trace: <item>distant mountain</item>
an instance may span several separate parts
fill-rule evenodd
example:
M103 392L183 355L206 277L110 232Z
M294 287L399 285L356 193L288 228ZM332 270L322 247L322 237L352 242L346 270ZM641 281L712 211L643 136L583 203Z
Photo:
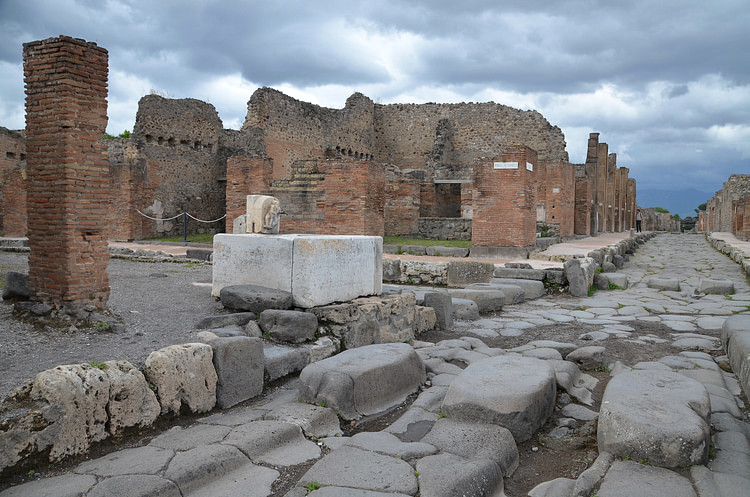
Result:
M696 215L694 210L701 204L705 203L714 196L714 192L707 192L691 189L672 191L649 189L638 189L637 187L636 192L637 202L639 206L644 208L659 207L665 208L672 214L679 214L682 218Z

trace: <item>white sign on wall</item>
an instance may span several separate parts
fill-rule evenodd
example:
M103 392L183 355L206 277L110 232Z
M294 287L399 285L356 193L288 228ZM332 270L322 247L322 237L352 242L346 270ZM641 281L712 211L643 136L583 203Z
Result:
M518 169L518 162L494 162L494 169Z
M533 171L533 164L532 164L528 162L526 164L526 169L529 171Z
M553 188L553 193L558 193L560 192L560 188Z

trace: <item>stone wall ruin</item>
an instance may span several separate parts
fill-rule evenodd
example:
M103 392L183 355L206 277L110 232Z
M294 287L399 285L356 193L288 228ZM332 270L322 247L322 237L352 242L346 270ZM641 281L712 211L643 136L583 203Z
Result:
M242 130L225 129L213 105L193 99L170 99L151 94L141 98L132 137L107 140L111 197L107 205L108 239L122 241L183 233L182 218L170 219L184 212L203 220L226 219L209 225L188 219L187 232L224 232L242 211L246 194L268 194L282 201L282 232L399 235L415 235L440 238L470 238L475 208L474 167L485 158L501 157L520 143L536 153L535 234L541 230L562 238L628 229L634 225L635 185L626 168L617 167L615 155L592 132L586 164L569 164L564 134L536 111L525 111L495 103L425 104L378 104L360 93L353 94L339 110L299 101L271 88L260 88L252 94ZM23 206L25 168L18 152L7 151L15 156L13 168L2 162L3 198L13 199L13 206ZM24 207L11 208L9 202L2 201L5 234L26 234ZM527 233L519 234L506 244L526 247L531 241ZM504 192L499 205L512 206L515 193Z

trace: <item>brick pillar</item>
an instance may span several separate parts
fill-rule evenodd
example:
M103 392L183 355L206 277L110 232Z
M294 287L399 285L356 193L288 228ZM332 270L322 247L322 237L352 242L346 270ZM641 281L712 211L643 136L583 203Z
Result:
M32 299L75 308L80 305L93 304L99 307L105 306L110 291L107 272L108 260L106 222L109 207L108 164L106 149L102 139L107 123L107 101L108 55L106 50L83 40L63 36L24 44L24 71L26 90L26 128L27 136L29 255L30 288Z
M500 159L490 160L483 159L474 164L474 172L472 238L472 255L521 255L522 251L501 249L510 247L527 249L536 245L537 176L533 166L537 163L537 155L535 151L523 145L517 145L511 147Z

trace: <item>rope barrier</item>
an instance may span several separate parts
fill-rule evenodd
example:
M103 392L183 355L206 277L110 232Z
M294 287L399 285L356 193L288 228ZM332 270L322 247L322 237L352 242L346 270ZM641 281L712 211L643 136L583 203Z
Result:
M181 213L169 218L155 218L147 215L137 209L135 209L140 215L148 219L156 221L170 221L185 215L198 222L205 223L211 223L216 222L222 220L226 218L226 214L217 219L211 220L202 220L197 218L186 212Z
M169 221L177 218L183 215L183 213L178 214L170 218L155 218L147 215L137 209L135 209L140 215L148 219L156 221Z
M189 213L185 213L187 216L194 220L198 222L205 223L211 223L216 222L222 220L226 218L226 214L221 217L214 220L207 221L196 218L190 214Z

